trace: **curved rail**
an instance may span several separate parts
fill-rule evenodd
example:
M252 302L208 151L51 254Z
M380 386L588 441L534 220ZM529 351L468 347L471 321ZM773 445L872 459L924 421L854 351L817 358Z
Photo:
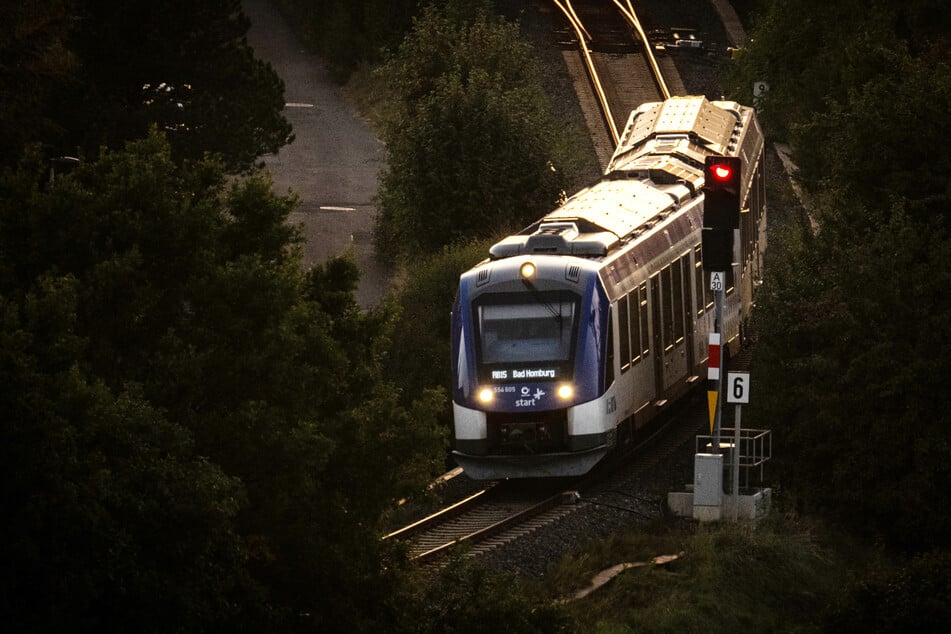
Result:
M491 484L484 489L431 515L384 536L382 540L395 539L407 542L411 559L421 563L437 558L460 543L477 544L487 541L508 530L523 526L538 516L566 501L575 501L577 496L561 489L559 483L544 483L539 490L537 485L525 487L523 483L502 482Z
M510 528L520 525L541 514L559 505L566 495L559 493L534 504L529 505L513 510L503 505L497 508L490 508L482 513L480 517L471 519L464 525L468 527L459 534L447 536L437 540L438 543L429 545L413 556L414 560L421 562L428 561L446 553L459 544L466 543L473 544L487 540Z
M592 37L572 5L571 0L552 0L555 5L565 16L578 39L585 67L612 143L615 148L620 140L620 133L604 86L588 43ZM619 0L611 0L635 35L640 39L643 49L643 53L652 78L662 99L668 99L671 94L644 30L634 11L631 0L626 0L625 4Z
M577 34L589 76L593 84L602 112L615 147L619 143L620 137L608 100L595 67L587 42L591 37L571 6L570 0L553 0L554 4L562 11Z
M462 500L436 512L407 526L392 532L384 536L383 540L394 538L406 538L439 523L444 522L463 513L482 501L480 498L486 494L492 487L489 487L469 496Z
M651 48L647 36L634 11L631 0L626 0L627 8L625 8L619 0L612 0L623 15L638 34L644 47L646 57L651 68L659 90L664 100L670 98L671 94Z

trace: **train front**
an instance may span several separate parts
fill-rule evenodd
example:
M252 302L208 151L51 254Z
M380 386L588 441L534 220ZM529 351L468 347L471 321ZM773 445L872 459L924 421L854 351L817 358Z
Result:
M595 264L582 258L534 254L488 261L462 275L452 317L454 458L470 477L478 480L570 476L586 473L608 452L613 427L607 423L606 372L609 347L609 303L599 281Z

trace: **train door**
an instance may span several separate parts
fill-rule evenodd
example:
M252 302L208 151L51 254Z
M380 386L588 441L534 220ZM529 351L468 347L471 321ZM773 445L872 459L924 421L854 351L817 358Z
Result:
M664 385L664 354L663 347L661 294L660 273L650 276L650 313L653 356L653 363L655 378L654 383L656 392L655 401L662 405L666 400Z
M693 297L693 267L690 260L691 251L681 256L675 264L678 268L679 280L679 291L680 303L679 310L681 317L681 330L683 338L684 372L689 377L695 373L696 361L694 337L694 323L695 307Z
M675 393L682 382L689 374L690 355L688 351L686 328L688 305L685 281L690 279L684 275L684 264L689 258L681 257L662 269L659 273L651 277L651 287L653 303L653 321L655 332L655 370L657 374L658 400L665 400L673 389Z

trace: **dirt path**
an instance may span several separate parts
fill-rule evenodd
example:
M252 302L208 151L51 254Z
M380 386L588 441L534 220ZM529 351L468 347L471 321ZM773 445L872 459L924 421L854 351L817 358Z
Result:
M377 305L386 290L385 274L373 259L372 231L376 209L373 202L377 189L377 178L386 158L383 146L331 77L322 61L300 44L275 7L266 0L243 0L242 6L253 23L247 38L257 57L270 63L285 83L285 116L294 128L295 140L277 154L264 157L264 161L273 178L275 192L285 194L291 189L301 197L301 205L289 221L302 224L305 236L304 265L308 267L352 250L361 271L361 279L356 295L360 306Z

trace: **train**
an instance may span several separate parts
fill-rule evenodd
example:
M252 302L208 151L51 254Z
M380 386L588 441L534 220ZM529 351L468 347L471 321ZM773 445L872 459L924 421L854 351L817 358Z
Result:
M714 297L703 262L704 166L707 156L738 157L741 166L738 186L742 212L734 232L732 265L726 270L720 329L724 357L737 352L746 335L756 287L761 283L766 245L764 137L753 109L731 101L712 101L699 95L643 104L632 112L606 170L596 182L573 194L536 222L492 245L487 258L461 274L451 314L451 347L453 431L452 458L475 481L582 476L706 379L709 333L716 331Z

